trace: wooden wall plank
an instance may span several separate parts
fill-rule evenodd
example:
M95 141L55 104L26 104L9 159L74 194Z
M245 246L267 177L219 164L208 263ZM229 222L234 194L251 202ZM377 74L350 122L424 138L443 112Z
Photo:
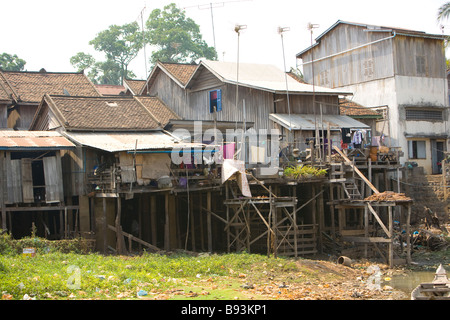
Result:
M59 171L57 167L57 161L56 157L43 157L44 173L45 180L46 196L46 203L53 202L58 202L64 200L60 198L60 189L62 189L62 185L59 185L60 179L59 175Z
M32 159L28 158L22 158L21 161L22 184L22 188L23 202L26 203L33 203L34 201L33 183L32 174Z

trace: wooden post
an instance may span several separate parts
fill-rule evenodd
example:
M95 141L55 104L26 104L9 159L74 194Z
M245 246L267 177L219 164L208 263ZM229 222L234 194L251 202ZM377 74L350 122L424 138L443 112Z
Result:
M411 240L410 229L411 211L411 203L408 203L407 205L408 207L406 221L406 234L407 252L407 258L406 256L407 264L410 265L412 263L411 258Z
M124 254L125 250L123 234L122 235L121 218L121 198L119 195L117 198L117 213L115 221L116 233L116 249L118 254L120 255Z
M103 246L104 246L103 250L106 255L107 249L107 235L106 237L107 230L106 211L106 199L107 198L103 197L103 214L102 223L103 241Z
M205 222L204 224L203 207L203 193L201 192L200 191L198 195L199 197L198 205L199 219L199 224L200 232L199 230L200 238L200 249L201 251L205 251L205 233L204 228ZM208 213L207 212L206 217L208 217ZM207 225L207 220L206 223Z
M60 239L63 239L64 238L63 234L64 236L64 220L63 211L61 210L59 210L59 219L60 217L59 229ZM11 226L10 224L10 228L11 230Z
M170 250L170 239L169 234L170 230L169 213L169 193L167 192L166 191L164 195L165 197L165 224L164 243L164 248L167 252L168 251Z
M143 198L141 193L138 197L138 227L139 225L138 235L139 239L142 239L143 237L142 235L143 221L142 217L143 213L143 203L142 205ZM139 251L140 253L142 250L142 244L140 243L138 243Z
M195 228L194 208L195 209L193 202L194 204L194 194L191 194L189 206L190 208L190 220L191 238L191 250L195 252L196 250L196 245Z
M67 207L65 207L64 212L64 238L67 239L68 237L68 229L69 225L68 216L68 212Z
M7 230L6 217L6 212L4 203L2 203L2 230Z
M230 229L228 226L226 231L227 243L227 252L230 253ZM230 209L228 205L226 207L226 219L228 225L230 222ZM225 194L226 200L229 200L229 191L228 182L226 182L225 185Z
M372 184L372 161L370 157L368 159L368 179ZM369 187L366 192L367 192L367 196L370 196L371 195L371 191L372 191Z
M331 162L331 146L332 142L331 137L330 124L331 123L327 122L327 139L328 141L327 146L328 160L330 164Z
M388 253L389 259L389 264L390 268L392 268L394 264L393 263L393 242L394 238L393 229L393 221L392 206L388 206L388 211L389 227L389 231L390 241L388 246L389 248L389 255Z
M296 216L297 218L296 207L296 186L294 186L293 189L292 200L293 204L292 209L293 214L294 232L294 244L295 256L297 259L298 255L298 228L297 221Z
M331 236L333 240L333 249L335 249L336 228L335 223L335 214L334 195L334 185L332 184L330 184L330 202L331 224Z
M156 200L156 196L152 195L150 198L150 210L151 230L151 237L152 241L151 244L155 246L157 245L157 215L156 210L157 212Z
M317 206L316 195L316 189L314 185L312 185L312 196L314 200L312 202L312 220L313 228L314 232L317 232L316 223Z
M320 252L323 253L323 246L321 233L324 229L324 201L323 192L321 192L318 198L318 213L319 225L319 229L318 231L319 237L318 239Z
M365 237L368 238L369 236L369 222L368 207L366 204L364 207L364 219ZM366 259L368 255L367 248L368 250L368 245L366 242L364 245L364 256Z
M211 254L212 252L212 234L211 215L211 191L208 191L207 194L207 211L208 209L207 216L207 225L208 243L208 250Z

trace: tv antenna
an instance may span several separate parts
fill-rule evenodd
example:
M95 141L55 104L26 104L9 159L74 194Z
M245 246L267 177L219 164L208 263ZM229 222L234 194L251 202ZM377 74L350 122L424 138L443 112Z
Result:
M217 53L215 34L215 29L214 20L213 9L216 8L223 7L226 5L225 4L234 2L253 1L251 0L230 0L228 1L218 2L206 4L200 4L191 6L183 7L183 9L186 9L196 7L200 10L205 10L210 9L212 27L214 48L215 48Z

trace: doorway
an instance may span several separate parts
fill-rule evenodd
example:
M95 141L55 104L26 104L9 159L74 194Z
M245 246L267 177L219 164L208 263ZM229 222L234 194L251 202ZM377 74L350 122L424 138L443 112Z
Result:
M441 141L435 140L431 139L432 168L432 173L435 174L440 174L442 169L441 163L444 158L445 145L445 141Z

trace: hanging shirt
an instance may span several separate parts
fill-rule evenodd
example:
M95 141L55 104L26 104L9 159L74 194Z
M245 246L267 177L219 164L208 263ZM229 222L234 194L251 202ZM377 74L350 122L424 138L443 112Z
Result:
M356 145L356 144L359 145L362 143L362 132L359 130L355 132L353 136L352 143Z

